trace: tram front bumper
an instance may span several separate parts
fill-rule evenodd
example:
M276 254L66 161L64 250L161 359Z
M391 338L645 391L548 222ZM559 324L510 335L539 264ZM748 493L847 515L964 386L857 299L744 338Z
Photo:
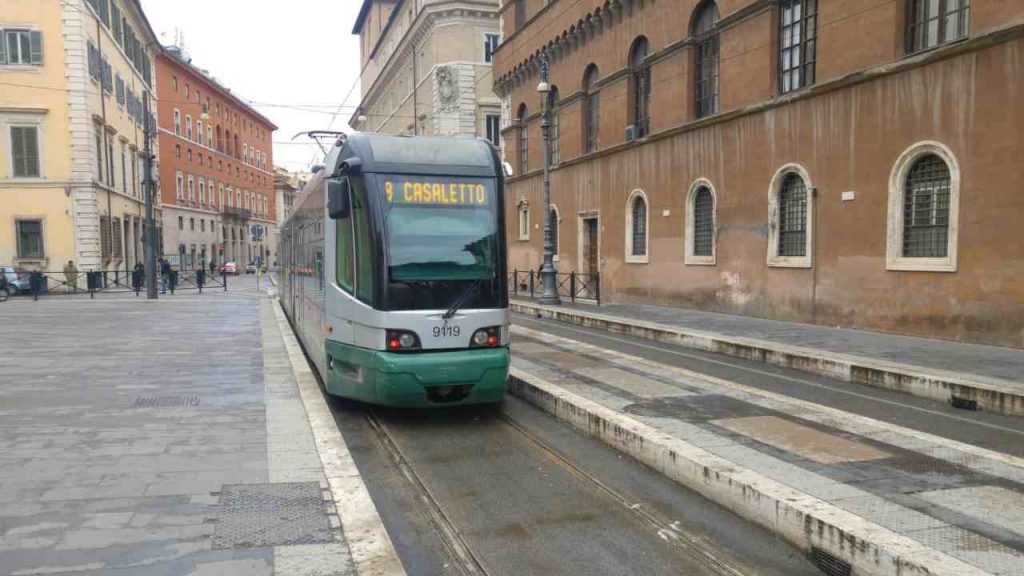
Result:
M329 361L327 389L329 393L375 404L398 406L444 406L500 402L506 392L509 364L509 351L507 347L436 352L402 353L362 349L327 340L326 350Z

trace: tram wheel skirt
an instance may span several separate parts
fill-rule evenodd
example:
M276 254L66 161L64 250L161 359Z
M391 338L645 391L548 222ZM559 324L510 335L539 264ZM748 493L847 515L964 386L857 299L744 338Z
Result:
M437 352L401 353L365 349L328 340L325 345L328 373L324 383L330 394L379 405L422 407L438 407L501 402L506 392L509 364L509 352L507 347Z

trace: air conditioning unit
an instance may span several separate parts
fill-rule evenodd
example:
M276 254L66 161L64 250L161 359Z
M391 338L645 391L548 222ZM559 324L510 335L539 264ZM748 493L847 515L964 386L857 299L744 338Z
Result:
M626 127L625 134L625 140L628 142L638 139L640 133L639 126L635 124L631 124Z

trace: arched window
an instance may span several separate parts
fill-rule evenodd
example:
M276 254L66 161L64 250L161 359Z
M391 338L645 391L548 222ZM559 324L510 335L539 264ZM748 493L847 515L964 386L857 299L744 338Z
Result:
M779 193L779 217L778 256L792 256L801 257L806 256L807 212L807 190L803 179L797 174L791 173L786 175Z
M648 263L648 210L646 197L641 190L636 190L631 195L627 204L627 215L626 262L639 263Z
M772 179L769 192L769 242L768 265L780 267L810 267L812 263L813 196L811 192L813 188L807 172L801 165L789 164L779 169Z
M705 0L695 10L691 26L691 35L695 40L695 112L697 119L717 113L719 109L719 51L717 30L718 12L716 4L713 0Z
M911 147L900 156L890 178L887 256L887 269L899 270L955 271L957 264L957 228L959 197L959 169L955 158L949 149L937 142L922 142Z
M650 129L651 72L650 66L643 62L648 53L648 40L642 36L635 40L631 49L629 62L631 76L630 97L632 104L631 122L636 128L636 137L640 138L648 134Z
M521 103L518 112L517 118L519 142L518 150L519 170L520 174L525 174L528 170L528 126L526 121L527 113L527 107L525 103Z
M548 94L548 105L550 113L550 128L549 159L551 164L556 164L560 162L560 138L559 115L558 111L556 107L559 100L559 92L557 86L552 85Z
M595 64L590 64L585 71L582 86L585 97L583 114L584 138L584 151L588 153L596 151L598 147L598 141L600 121L600 93L597 87L597 83L599 76L598 69Z
M715 203L715 194L710 182L703 178L696 181L691 187L687 203L685 254L685 264L710 265L715 264L715 239L716 234Z
M560 239L559 230L560 232L560 221L557 208L554 204L552 204L549 212L551 232L552 251L556 259L558 258Z

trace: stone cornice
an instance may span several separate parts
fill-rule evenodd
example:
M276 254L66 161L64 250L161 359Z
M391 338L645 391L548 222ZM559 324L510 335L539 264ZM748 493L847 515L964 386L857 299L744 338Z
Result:
M657 0L606 0L603 5L590 12L569 27L556 35L500 77L495 78L495 90L500 94L507 94L511 86L517 86L539 72L540 55L546 52L555 62L564 55L586 44L586 42ZM780 0L758 0L720 19L714 29L714 33L719 33L751 17L775 6ZM645 60L648 64L662 60L694 44L697 39L687 36L648 56ZM555 4L557 0L546 6L529 20L526 25L518 30L501 44L494 53L499 56L503 48L511 43L539 17Z

